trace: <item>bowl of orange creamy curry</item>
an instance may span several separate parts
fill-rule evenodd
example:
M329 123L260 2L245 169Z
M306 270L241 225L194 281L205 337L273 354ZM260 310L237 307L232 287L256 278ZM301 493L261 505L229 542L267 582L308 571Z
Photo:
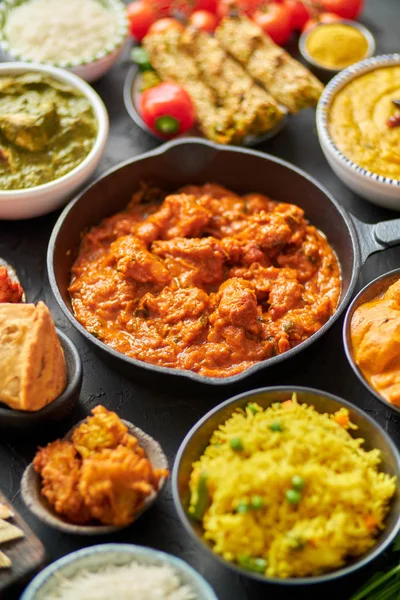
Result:
M158 366L194 372L205 377L222 378L238 374L258 363L294 348L316 333L334 314L341 290L340 270L337 258L324 235L308 222L303 210L297 205L277 201L258 193L238 194L215 183L187 185L169 193L146 184L134 193L126 208L93 227L83 236L78 255L73 265L69 291L74 315L87 331L113 349L131 358Z
M400 210L400 55L386 55L370 58L350 67L333 78L322 94L317 111L317 126L320 143L328 161L335 172L352 190L377 204L394 209Z
M344 341L346 353L351 366L361 381L374 396L400 413L400 268L379 277L363 288L353 301L348 311L344 324Z

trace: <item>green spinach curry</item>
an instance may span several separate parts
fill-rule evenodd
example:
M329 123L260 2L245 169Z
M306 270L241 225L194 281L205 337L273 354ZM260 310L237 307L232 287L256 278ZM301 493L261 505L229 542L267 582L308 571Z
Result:
M34 187L54 180L66 174L82 162L92 148L97 134L97 120L90 103L82 93L71 86L45 75L38 73L28 73L21 75L0 77L0 190L12 190Z

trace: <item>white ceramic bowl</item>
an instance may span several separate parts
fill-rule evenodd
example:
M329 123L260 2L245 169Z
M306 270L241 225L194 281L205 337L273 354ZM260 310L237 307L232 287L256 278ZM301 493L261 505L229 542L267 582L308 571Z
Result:
M53 66L67 69L89 82L93 82L101 77L110 69L120 56L124 48L127 39L128 27L128 23L125 6L121 0L102 0L102 3L117 15L118 23L118 33L100 53L88 60L64 61L48 63ZM0 5L0 46L7 58L14 61L33 62L32 60L20 54L12 48L8 42L4 29L8 14L13 7L18 6L29 0L4 0Z
M101 99L91 86L74 74L63 69L50 66L31 63L1 63L0 68L0 76L22 74L26 72L37 72L45 74L72 86L80 91L91 103L98 125L97 137L91 150L81 163L65 175L48 183L33 187L19 190L0 190L0 219L16 220L30 218L46 214L65 205L74 192L85 183L95 170L103 154L108 136L109 126L108 113Z
M351 190L375 204L391 209L400 210L400 180L391 179L369 171L363 168L345 156L336 146L332 140L328 130L328 123L329 111L333 98L344 86L357 77L380 67L400 65L400 53L373 57L362 61L351 66L334 77L326 87L322 94L318 104L316 118L319 141L326 158L335 173Z
M59 586L60 578L66 579L76 577L81 571L96 572L105 567L113 566L118 567L134 562L144 565L159 566L168 565L175 571L182 585L187 585L192 589L195 600L218 600L214 592L205 579L184 561L166 553L140 546L125 544L101 544L79 550L67 555L53 563L36 576L23 593L20 600L44 600L50 596L56 595Z

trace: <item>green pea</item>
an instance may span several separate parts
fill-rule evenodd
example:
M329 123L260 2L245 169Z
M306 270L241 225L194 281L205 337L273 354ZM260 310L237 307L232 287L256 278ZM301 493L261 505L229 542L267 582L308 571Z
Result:
M303 477L299 475L294 475L291 480L292 486L294 490L300 491L304 488L305 484L305 481Z
M245 501L240 501L237 506L236 509L237 513L242 514L244 514L248 513L249 509L249 504Z
M278 432L282 432L283 430L283 429L279 421L275 421L268 427L272 430L270 431Z
M243 445L240 438L232 438L230 441L230 445L233 451L238 451L238 452L243 450Z
M286 500L291 504L295 505L299 503L301 499L301 494L298 490L290 489L286 491Z
M254 510L258 510L263 508L264 506L264 501L262 497L258 495L253 495L251 498L250 503L250 507Z
M262 558L254 558L247 555L242 555L238 557L239 565L246 569L262 574L264 574L267 567L267 561Z
M256 404L250 403L247 406L247 407L254 416L258 411L255 405Z
M280 408L281 404L280 402L276 402L272 404L272 407L276 408Z

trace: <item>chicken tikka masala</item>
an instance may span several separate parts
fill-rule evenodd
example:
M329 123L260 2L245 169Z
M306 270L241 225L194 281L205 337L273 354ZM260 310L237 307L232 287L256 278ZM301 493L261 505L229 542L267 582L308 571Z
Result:
M206 184L202 186L189 185L166 197L162 191L143 185L124 211L110 217L84 235L78 257L72 269L72 279L69 290L75 315L88 331L114 349L130 357L156 365L193 371L205 376L221 378L237 374L257 363L295 347L319 330L335 312L340 292L340 270L337 258L324 236L306 221L303 210L295 205L274 201L261 194L238 195L216 184Z

